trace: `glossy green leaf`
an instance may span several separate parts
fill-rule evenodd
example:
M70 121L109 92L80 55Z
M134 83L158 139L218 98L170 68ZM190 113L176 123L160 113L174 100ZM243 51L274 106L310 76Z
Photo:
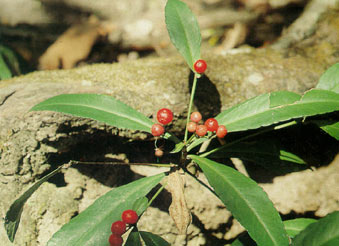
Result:
M339 122L335 120L331 120L332 119L328 120L315 120L311 122L314 123L324 131L328 134L333 137L337 140L339 140Z
M200 138L196 138L192 143L188 145L187 150L188 152L195 148L196 147L200 145L206 141L210 139L206 137L198 137Z
M168 0L165 9L165 19L167 28L171 41L176 48L179 52L185 59L187 63L194 72L193 65L196 60L200 59L200 52L201 38L200 29L197 21L194 15L186 4L181 1L177 0Z
M149 118L134 109L111 96L95 94L63 94L48 99L34 106L30 111L39 111L44 110L60 112L86 118L94 119L112 126L120 128L149 132L153 123Z
M339 210L330 214L314 223L313 223L306 227L306 229L301 232L296 236L292 242L292 246L339 246Z
M140 234L146 245L147 246L170 246L170 244L165 240L161 237L152 233L144 231L140 231Z
M147 208L148 202L148 198L146 197L142 197L138 199L137 199L134 203L132 207L132 208L138 215L139 217Z
M110 234L110 229L112 222L120 220L122 212L127 209L131 209L135 201L149 193L151 189L159 183L163 178L166 175L162 173L157 175L140 179L123 186L113 189L97 199L94 203L64 226L57 232L53 236L48 242L46 246L89 246L106 245Z
M288 221L283 221L285 228L286 231L289 237L294 237L302 231L309 225L318 221L316 219L302 218L296 218L298 219L286 220Z
M143 131L151 133L151 127L154 123L146 116L120 101L110 96L98 94L63 94L48 99L34 106L30 111L41 111L43 110L59 112L96 120L119 128ZM172 141L175 143L179 143L180 141L177 137L167 132L166 132L163 137Z
M322 131L323 130L331 136L335 138L337 140L339 140L339 122L337 122L332 124L321 126Z
M298 164L306 164L301 158L294 154L285 150L283 150L278 142L272 139L268 138L261 139L260 137L259 141L241 142L230 146L217 152L216 152L211 156L216 157L244 157L249 159L253 158L253 160L257 160L260 162L266 159L269 162L275 161L281 163L284 161L292 162Z
M126 241L125 246L142 246L142 244L139 231L135 230L133 230L128 236L127 240Z
M190 158L198 164L204 173L214 190L226 207L248 232L252 239L255 240L258 246L288 246L289 244L288 238L279 214L266 194L261 187L257 185L257 183L232 168L222 164L212 161L208 159L193 155L189 155Z
M12 243L14 241L16 232L19 225L21 216L23 209L24 206L26 202L30 197L40 186L42 184L48 180L50 178L56 174L59 173L63 166L59 167L43 177L37 181L32 185L13 202L6 214L5 221L4 225L9 239Z
M176 153L177 153L181 151L185 145L183 142L180 142L176 144L174 148L169 152L173 154Z
M14 52L10 49L2 45L0 45L0 79L8 79L12 77L14 75L11 73L18 74L16 75L20 74L19 62Z
M12 77L12 74L8 66L3 58L3 57L0 53L0 78L1 80L6 79L8 79Z
M317 89L313 89L305 93L302 98L297 94L292 92L282 91L264 94L248 100L229 109L220 113L216 118L220 124L225 125L229 132L241 131L251 129L255 129L260 127L267 126L296 118L332 112L339 110L339 94L331 91Z
M303 170L307 168L304 161L297 155L285 150L281 147L279 142L273 139L269 138L259 138L253 141L243 142L237 143L226 148L223 148L218 151L213 153L210 157L217 158L230 158L234 157L238 158L255 163L265 168L278 174L287 173L295 171Z
M339 93L339 63L336 63L326 70L324 74L321 76L318 84L316 87L316 88L321 89L335 91L333 92Z

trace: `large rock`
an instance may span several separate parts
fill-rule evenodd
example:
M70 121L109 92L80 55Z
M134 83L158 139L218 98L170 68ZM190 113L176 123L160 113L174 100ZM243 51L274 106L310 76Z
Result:
M171 107L175 115L174 126L170 129L173 133L182 134L187 103L189 99L190 72L183 60L179 57L159 58L146 59L118 64L99 64L70 70L38 72L0 82L0 195L1 199L0 208L2 217L18 194L51 169L71 159L107 160L108 153L111 158L127 161L154 161L152 153L154 145L149 135L144 133L122 130L89 120L51 112L28 112L33 105L49 97L63 93L98 93L111 95L151 117L160 107ZM221 56L203 54L208 64L207 74L199 81L195 107L201 111L205 117L212 116L234 104L264 92L279 90L289 90L301 93L315 86L321 74L332 64L339 61L337 40L333 39L333 33L338 32L338 14L329 14L330 20L324 19L321 25L327 28L329 34L317 39L318 32L300 47L296 46L289 50L277 51L269 49L244 49L234 50ZM126 167L97 166L72 167L41 187L29 200L24 209L21 222L14 245L44 245L51 235L74 216L83 210L97 198L113 187L131 181L139 176ZM150 209L140 223L145 228L162 235L174 245L197 245L204 245L208 242L218 242L224 238L229 239L233 235L218 232L219 226L228 221L230 215L219 201L192 180L188 179L187 188L188 205L193 211L193 224L189 229L189 237L177 237L174 225L169 219L166 209L161 203ZM263 186L282 213L287 213L296 208L298 213L313 211L321 216L339 208L336 193L319 190L319 186L309 185L314 178L325 179L322 187L329 187L336 184L337 163L326 168L318 170L311 174L307 171L278 178L274 183ZM296 195L287 199L288 195L279 191L288 192L280 186L286 183L299 183L292 190ZM308 194L305 199L314 198L313 202L309 202L296 205L297 194ZM0 240L4 246L11 245L1 225ZM317 198L320 193L328 202L323 204Z

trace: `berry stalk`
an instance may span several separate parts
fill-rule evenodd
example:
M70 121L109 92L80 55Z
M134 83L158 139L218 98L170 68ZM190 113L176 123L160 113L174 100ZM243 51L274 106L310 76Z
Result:
M200 76L196 73L194 73L193 85L192 86L191 95L188 110L186 124L184 140L184 144L188 143L187 142L188 134L188 130L187 126L190 121L190 117L192 109L193 102L195 94L197 81L197 76Z

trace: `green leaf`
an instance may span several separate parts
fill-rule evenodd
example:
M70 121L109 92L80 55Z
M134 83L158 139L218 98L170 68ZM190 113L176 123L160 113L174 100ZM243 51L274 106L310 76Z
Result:
M12 72L15 74L20 74L19 62L14 52L10 49L2 45L0 45L0 79L8 79L12 77L13 76Z
M0 78L1 80L6 79L8 79L12 77L12 74L8 66L3 58L2 54L0 54Z
M134 203L132 207L132 208L138 215L139 216L147 209L148 201L147 197L142 197L138 199L134 202Z
M141 243L140 235L139 231L133 229L133 231L129 234L125 244L125 246L142 246L142 241Z
M312 223L318 222L317 221L316 219L302 218L298 218L291 220L283 221L285 228L286 231L289 237L294 237L302 231L309 225Z
M316 87L316 88L321 89L335 91L333 92L339 93L339 63L336 63L326 70L324 74L321 76L318 84Z
M337 122L329 125L321 126L322 131L323 130L331 136L335 138L337 140L339 140L339 122Z
M260 127L267 126L292 119L297 118L321 114L327 113L339 110L339 94L331 91L315 89L312 89L304 94L302 98L297 94L292 92L282 91L264 94L248 100L220 113L216 118L221 125L225 125L229 132L242 131L250 129L255 129Z
M289 246L289 241L279 214L269 199L267 195L257 183L232 168L205 158L193 155L189 155L190 158L198 164L203 171L209 182L221 200L232 214L245 228L254 241L255 240L258 246Z
M292 246L339 246L339 211L336 211L319 220L315 223L313 223L306 227L306 229L301 232L296 236L292 242Z
M200 145L206 141L210 139L207 137L198 137L200 138L196 138L192 143L188 145L187 150L188 152L195 148L196 147Z
M282 148L278 142L270 138L259 138L258 141L244 142L237 143L214 153L213 153L212 157L244 157L251 160L255 161L260 162L267 160L267 162L272 163L272 161L282 163L285 161L292 162L298 164L306 164L301 158L294 154L285 150L281 149Z
M63 94L48 99L34 106L30 111L41 111L43 110L59 112L81 117L88 118L102 122L115 127L126 129L137 130L151 133L151 128L154 123L146 116L120 101L110 96L98 94ZM175 143L179 143L180 141L177 137L167 132L166 132L163 137L172 141Z
M200 52L201 38L200 29L197 21L194 15L186 4L178 0L168 0L165 9L165 19L167 28L171 41L173 44L184 58L189 66L194 72L193 66L194 62L200 58Z
M256 163L265 168L278 174L285 173L302 170L306 168L305 163L301 158L294 154L288 151L282 149L278 141L270 138L258 138L257 140L248 142L240 142L230 146L226 148L223 148L218 151L213 153L210 157L217 158L230 158L235 157L244 160Z
M14 241L16 232L19 225L21 216L23 209L24 206L26 202L30 197L40 186L42 184L48 180L50 178L59 172L64 166L62 165L45 176L37 181L32 185L18 198L13 202L6 214L4 226L7 232L8 237L11 242L13 242Z
M170 244L165 240L161 237L152 233L144 231L140 231L140 234L142 238L146 244L146 246L170 246Z
M165 174L162 173L157 175L140 179L123 186L113 189L97 199L94 203L64 226L57 232L53 236L48 242L46 246L89 246L106 245L111 232L110 229L112 222L120 220L122 212L127 209L131 209L135 201L141 197L143 197L155 186L161 181Z
M339 122L335 120L316 120L311 122L314 123L324 131L328 134L333 137L337 140L339 140Z
M63 94L48 99L34 106L30 111L39 111L44 110L60 112L86 118L94 119L112 126L120 128L143 131L147 132L151 132L152 121L144 115L111 96L95 94Z

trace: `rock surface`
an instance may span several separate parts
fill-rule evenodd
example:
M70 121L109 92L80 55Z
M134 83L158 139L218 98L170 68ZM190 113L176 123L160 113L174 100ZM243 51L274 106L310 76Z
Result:
M113 154L117 159L136 160L146 160L150 156L149 147L154 146L150 135L118 129L93 121L50 112L28 112L33 105L52 96L64 93L98 93L111 95L151 117L160 107L169 107L173 109L175 118L171 132L181 134L183 129L187 103L189 99L189 86L190 72L182 59L178 57L170 58L145 59L118 64L100 64L69 70L38 72L0 82L0 195L1 199L0 208L2 218L16 196L49 170L73 158L84 158L94 160L103 160L107 154ZM338 42L332 36L338 29L338 15L334 15L332 20L323 20L329 34L316 39L318 32L300 47L296 46L284 51L276 51L268 48L255 50L249 48L233 50L221 56L202 54L209 65L205 76L199 82L195 107L206 117L214 115L234 104L264 92L279 90L289 90L301 93L315 86L322 72L333 63L339 61L338 52ZM24 209L21 222L14 245L28 245L33 246L44 245L54 232L75 215L83 210L97 198L112 188L139 177L127 167L82 166L68 169L56 178L44 184L29 200ZM212 242L224 242L234 236L236 226L229 228L230 215L219 201L192 180L188 179L186 190L188 205L193 211L193 224L188 229L188 237L176 237L176 230L165 209L155 206L149 210L140 222L144 228L164 236L173 245L207 245ZM273 183L262 185L282 213L296 212L301 213L312 211L318 216L323 216L329 212L338 209L338 193L328 187L338 187L338 158L334 164L312 172L305 171L276 178ZM136 143L143 140L142 148L130 152L122 147L128 138ZM2 225L0 231L0 239L4 246L10 245Z

